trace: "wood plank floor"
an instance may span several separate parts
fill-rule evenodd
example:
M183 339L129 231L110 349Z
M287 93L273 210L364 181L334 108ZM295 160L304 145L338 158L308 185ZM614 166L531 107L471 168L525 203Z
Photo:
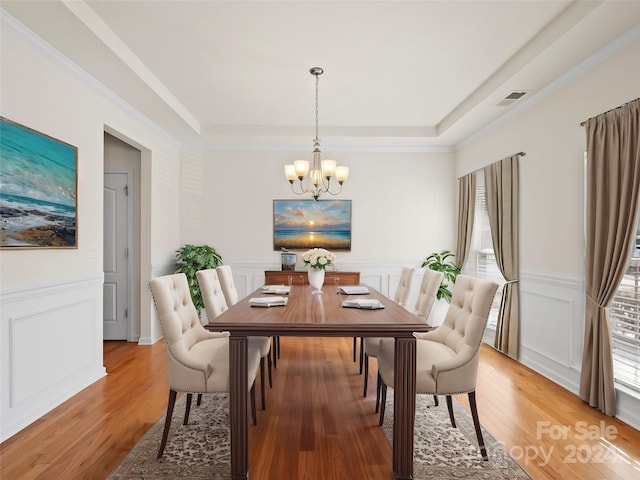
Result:
M391 476L391 449L377 425L377 417L374 412L376 360L371 359L371 374L367 399L362 398L362 378L352 360L352 339L281 338L282 354L274 373L274 388L267 391L267 410L258 412L258 425L250 428L250 469L253 480L302 479L389 480ZM150 426L164 414L167 398L166 363L163 341L149 347L123 342L105 342L105 365L109 374L0 445L0 479L104 479ZM640 479L640 432L587 406L574 395L485 345L482 350L478 378L478 403L481 422L512 454L534 479ZM465 405L465 397L460 395L459 400Z

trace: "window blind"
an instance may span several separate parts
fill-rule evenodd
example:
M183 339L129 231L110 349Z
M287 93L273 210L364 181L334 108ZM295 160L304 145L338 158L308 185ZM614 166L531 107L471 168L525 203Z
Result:
M485 278L498 283L499 287L494 299L488 321L488 328L496 329L497 317L502 295L502 287L505 281L499 269L495 258L488 214L485 189L484 185L476 185L476 192L475 219L468 270L471 274L481 278Z
M640 249L636 248L623 279L608 309L614 366L614 379L621 384L640 392ZM637 239L640 240L640 225Z

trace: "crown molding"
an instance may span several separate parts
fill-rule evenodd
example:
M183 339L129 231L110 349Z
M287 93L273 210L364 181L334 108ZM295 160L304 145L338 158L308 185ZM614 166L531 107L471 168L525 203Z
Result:
M0 8L0 25L12 31L29 45L69 73L85 85L130 116L141 123L176 148L180 147L180 142L150 119L96 79L43 39L30 30L6 11Z
M640 40L640 26L636 26L625 33L556 79L540 90L516 105L502 115L475 132L454 146L454 151L458 151L467 146L475 142L488 133L502 125L507 121L529 109L568 84L584 75L591 70L619 53L626 48Z

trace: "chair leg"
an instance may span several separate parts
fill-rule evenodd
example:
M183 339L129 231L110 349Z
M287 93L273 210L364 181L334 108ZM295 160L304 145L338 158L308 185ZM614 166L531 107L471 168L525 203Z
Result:
M202 393L199 393L197 397L197 399L196 406L200 406L202 402Z
M364 357L364 384L363 397L365 397L366 399L368 386L369 364L369 357L365 352Z
M387 389L387 385L383 383L381 383L381 396L380 409L379 426L382 426L384 421L385 408L386 404Z
M382 381L379 373L379 371L377 375L376 390L376 396L375 413L378 413L380 404L380 399L382 387Z
M193 395L190 393L188 393L186 403L185 414L184 418L183 425L188 425L188 421L190 413L192 398Z
M454 416L452 400L452 396L450 395L446 395L446 401L449 414L452 427L457 429L457 427Z
M353 362L356 362L357 346L357 337L353 337Z
M439 400L438 395L433 394L435 395L433 395L434 399L434 406L439 406Z
M280 344L280 336L278 336L277 339L277 356L279 360L280 358L281 349Z
M360 337L360 357L359 370L359 374L362 374L363 372L364 351L364 338L362 337Z
M276 336L272 337L272 348L271 348L273 359L273 367L277 369L277 360L278 354L277 352L278 338L279 337Z
M252 421L254 426L257 425L256 409L255 388L255 380L250 390L250 405L251 409Z
M157 454L157 458L161 458L163 454L167 441L174 407L177 395L176 391L170 389L169 394L166 416L164 428L161 443L159 450Z
M267 356L268 366L268 373L269 387L272 388L272 360L271 355L269 355Z
M468 395L472 416L480 449L482 457L484 461L488 461L488 457L482 433L478 415L476 402L475 391L473 391L468 393Z
M260 357L260 370L261 388L261 392L262 410L266 409L265 383L265 372L264 357Z

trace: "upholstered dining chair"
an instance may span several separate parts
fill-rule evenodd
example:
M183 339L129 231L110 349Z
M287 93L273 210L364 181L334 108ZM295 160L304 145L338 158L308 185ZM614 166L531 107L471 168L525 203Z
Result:
M218 269L207 269L196 272L197 277L201 293L207 314L210 319L214 319L229 308L223 293L224 289L220 280L218 273ZM248 347L260 351L260 364L261 392L262 410L266 408L265 378L264 359L267 358L268 362L268 373L270 386L272 386L272 378L270 348L270 339L267 337L256 337L250 336L248 339ZM235 295L237 302L237 292ZM235 291L235 287L231 289Z
M406 307L407 301L410 293L413 276L415 268L409 267L402 267L401 273L397 288L394 297L394 302L402 306L402 307Z
M413 276L415 269L411 267L403 267L401 273L394 297L394 302L404 307L406 307L407 300L410 292ZM365 344L366 340L361 337L359 373L363 374L363 365L366 355L366 348ZM354 360L355 362L356 346L355 337L354 340ZM365 397L366 395L366 385L367 379L365 375Z
M228 265L219 265L216 269L225 299L229 308L238 302L239 297L233 278L232 268ZM269 383L272 387L272 365L274 369L277 364L277 358L279 358L279 351L280 341L279 337L273 337L272 349L273 355L273 363L269 365Z
M488 460L478 416L475 393L477 372L482 340L491 307L498 285L491 281L461 274L457 278L453 288L452 298L443 324L432 331L424 333L416 333L416 392L422 394L445 395L452 427L456 428L452 402L452 395L467 393L480 450L484 460ZM382 384L380 416L380 426L383 422L387 389L388 385L394 386L394 359L395 339L384 339L380 342L378 356L378 369Z
M239 296L233 279L232 268L227 265L219 265L216 269L227 305L230 307L236 304L239 298ZM273 368L277 366L277 358L279 358L279 345L280 347L279 337L273 337L273 348L271 349L273 353ZM272 384L271 369L272 369L271 365L269 365L269 379L270 387Z
M183 423L187 426L193 393L229 392L229 347L228 332L215 333L207 331L202 325L190 295L187 279L183 273L156 277L150 280L150 287L166 343L166 350L168 365L169 397L163 434L157 458L162 457L168 438L173 411L178 391L187 393L186 411ZM256 424L255 401L255 379L260 360L259 350L249 348L247 361L248 383L253 424Z
M429 323L429 316L437 296L437 293L444 278L444 273L428 269L425 268L423 278L418 293L418 295L413 313L423 319L425 323Z
M419 290L417 299L413 313L417 316L422 318L426 324L436 298L439 287L444 277L443 273L428 269L425 269ZM363 396L366 396L368 387L369 357L377 357L381 338L372 337L364 339L364 391ZM375 412L378 412L379 407L381 383L379 375L377 377Z
M216 270L222 290L227 306L230 307L236 304L239 298L239 296L233 279L232 268L228 265L221 265L216 268Z

